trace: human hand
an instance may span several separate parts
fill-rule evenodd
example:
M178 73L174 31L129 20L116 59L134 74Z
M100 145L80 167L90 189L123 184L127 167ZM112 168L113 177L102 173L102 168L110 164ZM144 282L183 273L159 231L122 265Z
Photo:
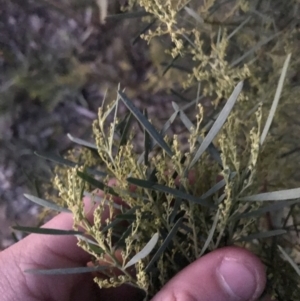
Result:
M141 293L131 286L125 285L116 288L104 289L100 290L93 280L93 275L89 274L57 275L38 275L23 273L27 269L44 269L67 268L86 266L90 259L90 255L77 246L77 239L73 236L60 236L32 234L0 253L0 292L2 301L34 301L38 300L65 301L70 300L75 301L90 300L113 301L142 300ZM256 300L263 292L266 280L264 267L258 258L245 249L234 247L226 247L205 255L188 266L171 279L151 301L243 301ZM45 228L58 229L71 229L73 225L72 215L67 213L61 213L44 225ZM87 219L92 221L95 204L86 196L83 201ZM109 215L109 210L106 205L101 219L103 223ZM126 205L121 199L114 197L114 203ZM112 179L109 183L110 187L116 185L116 181ZM103 191L97 191L98 196L103 196ZM129 189L134 190L134 186Z
M83 274L69 275L58 275L52 276L27 274L22 271L28 268L57 268L85 266L90 259L89 255L78 247L76 238L71 236L54 236L31 234L16 244L0 253L0 288L1 300L6 301L20 300L25 301L48 300L58 301L97 300L105 301L122 300L139 300L139 293L131 287L124 285L118 288L100 290L97 285L93 283L92 275ZM265 284L265 272L262 263L252 254L246 250L234 247L227 247L212 252L189 265L166 284L164 288L156 295L152 301L231 301L256 300L263 291ZM44 226L48 228L70 229L73 223L71 215L63 213L55 217Z

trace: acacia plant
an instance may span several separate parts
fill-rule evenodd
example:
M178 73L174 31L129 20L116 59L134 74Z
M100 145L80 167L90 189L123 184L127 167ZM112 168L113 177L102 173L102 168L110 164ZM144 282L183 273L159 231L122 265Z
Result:
M241 101L237 101L243 86L242 81L237 85L220 114L205 136L202 129L203 111L201 105L198 106L197 121L194 125L177 104L173 102L174 112L159 132L148 119L147 114L139 111L123 91L119 90L117 99L107 106L103 105L99 110L97 119L93 124L95 144L70 136L81 148L69 153L67 158L51 156L46 157L63 165L56 169L56 176L53 182L59 193L55 203L31 196L26 196L31 200L51 209L70 212L74 218L74 229L69 231L40 228L15 227L15 229L48 234L68 234L77 236L79 246L91 255L91 264L87 267L81 267L73 269L31 270L26 272L44 274L90 272L101 271L101 276L95 274L95 280L101 288L115 287L125 283L141 289L147 301L172 277L191 262L213 250L227 245L237 245L249 249L262 259L267 268L268 280L266 292L280 300L299 300L300 293L298 287L300 270L289 254L287 241L297 225L287 226L288 215L281 226L274 228L268 221L268 213L291 207L289 215L296 211L300 198L300 189L294 189L264 193L260 175L260 155L263 151L265 139L273 118L280 95L290 56L288 56L281 74L276 95L266 123L262 128L262 106L250 117L248 129L242 126ZM170 136L165 133L177 117L181 119L188 132L188 149L183 152L179 135ZM144 133L144 149L142 154L135 152L135 137L139 128L134 126L133 119L138 121ZM95 206L91 218L87 218L83 201L88 196ZM128 109L128 114L121 120L118 116L118 109L123 103ZM108 185L113 178L115 186ZM109 212L103 221L103 213Z
M103 104L93 125L94 144L69 135L70 139L79 146L64 157L39 153L39 155L57 163L53 185L58 192L51 201L28 195L29 199L50 209L69 212L74 218L74 229L66 230L20 227L13 228L29 232L77 235L78 245L91 255L91 264L73 269L31 270L26 272L43 274L93 272L100 289L127 284L138 288L144 292L144 300L148 300L173 276L193 261L213 250L230 245L242 246L256 254L266 264L268 280L265 292L278 300L300 300L299 268L296 263L297 247L297 215L299 211L300 188L280 190L287 187L287 174L280 171L281 161L277 160L276 150L285 146L281 133L288 128L286 121L276 124L275 111L279 108L277 116L285 110L284 104L278 105L280 97L294 101L298 93L290 84L288 93L283 88L290 60L294 47L292 40L298 31L277 22L276 16L269 17L267 1L233 0L220 13L220 1L182 1L142 0L128 2L124 15L133 14L143 15L147 26L138 34L151 44L157 40L165 46L163 53L172 59L168 62L158 59L161 75L151 74L142 89L155 92L180 86L181 91L197 91L195 103L197 113L191 118L176 102L172 103L174 112L158 130L148 117L147 110L141 112L130 99L131 91L118 90L116 99ZM200 104L200 94L211 99L217 108L224 106L214 119L207 121L204 108ZM185 130L179 135L170 135L168 129L179 120ZM94 205L94 212L85 213L83 200L89 198ZM259 28L264 37L257 36L257 18L262 19ZM277 87L275 83L278 69L282 69ZM290 66L290 71L298 65L295 61ZM291 163L291 170L298 165ZM124 116L124 106L128 110ZM270 95L273 101L269 106Z

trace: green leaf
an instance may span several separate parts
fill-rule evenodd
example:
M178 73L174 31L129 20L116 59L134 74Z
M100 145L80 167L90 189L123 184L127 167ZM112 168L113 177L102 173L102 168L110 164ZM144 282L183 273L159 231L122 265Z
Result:
M218 198L217 203L218 205L223 202L224 198L225 200L226 194L224 193Z
M176 196L175 201L172 212L170 216L170 223L173 223L176 216L178 212L178 211L180 208L181 202L182 204L182 199L181 199L177 197Z
M101 271L111 268L108 266L97 266L95 267L82 267L68 268L48 269L30 269L23 271L26 273L38 275L69 275L74 274L89 273Z
M62 157L52 153L44 152L34 152L35 156L36 154L37 156L55 163L58 164L70 167L74 167L79 164L78 163L62 158ZM100 176L106 176L107 174L107 173L90 168L86 168L87 172L88 172L91 174L97 175Z
M118 241L114 246L114 248L115 250L124 245L125 244L125 240L132 232L132 224L125 230L127 231L124 231L122 235Z
M187 129L191 132L195 129L194 125L193 124L187 116L183 111L184 110L181 110L177 104L178 103L172 102L172 105L175 111L175 112L179 112L179 117ZM200 136L199 138L201 139L200 143L202 142L202 138Z
M41 185L36 177L31 175L22 167L21 166L22 174L23 172L26 178L26 179L30 185L30 188L32 185L32 189L30 190L35 190L35 195L36 193L37 197L41 197L42 196L41 189Z
M13 225L12 229L28 233L44 234L49 235L76 235L83 234L82 232L71 230L63 230L46 228L32 227L14 226Z
M214 123L220 114L220 112L217 113L213 115L215 116L210 116L209 121L204 125L202 129L204 132L208 132L211 128Z
M124 267L124 269L125 269L133 265L150 254L150 253L154 248L156 245L158 241L159 235L159 233L155 233L150 240L142 250L135 255L133 257Z
M208 236L200 253L199 257L201 257L205 252L209 245L212 240L213 236L214 235L218 220L219 220L219 212L220 214L219 210L218 210L214 218L213 224L209 232Z
M67 212L67 213L71 212L68 208L62 207L50 201L42 199L32 195L24 194L25 198L26 198L31 201L46 208L60 212Z
M205 193L200 197L204 199L205 199L214 194L226 185L226 181L224 179L222 180L217 183L212 187Z
M168 63L166 67L163 71L162 75L164 76L170 69L176 61L180 58L180 54L177 55ZM186 40L185 39L184 46L188 45L187 44Z
M283 87L289 63L291 58L291 54L289 54L286 59L284 63L284 65L281 74L277 87L276 93L270 110L269 115L266 122L265 126L261 135L260 142L261 146L264 143L265 139L270 128L276 111Z
M77 171L77 175L91 185L97 188L98 188L103 191L107 191L110 194L115 196L119 196L118 195L114 190L114 189L97 180L85 173L80 171Z
M296 189L291 189L278 191L272 192L263 193L250 196L246 196L239 199L242 201L268 201L278 201L294 199L300 198L300 188L294 188Z
M196 12L192 9L186 6L185 5L184 9L186 12L198 22L202 24L203 22L204 24L204 21L202 17Z
M180 190L165 186L157 184L155 184L152 188L152 189L166 193L170 194L176 197L178 197L182 199L186 199L187 200L201 205L207 207L212 208L216 208L216 206L212 203L200 197L195 197Z
M169 156L172 156L173 154L170 148L163 138L145 117L136 107L124 93L120 91L118 91L119 94L124 103L127 107L137 119L140 123L154 140L164 149Z
M175 56L166 67L163 71L162 75L164 76L168 71L181 56L180 54L179 54ZM183 48L184 48L189 45L188 44L193 35L193 33L190 33L189 36L185 36L185 39L183 44ZM182 8L184 8L183 6Z
M168 235L157 251L151 259L146 268L145 269L146 273L147 271L148 273L153 265L165 250L177 232L179 227L181 226L183 218L180 218L175 224L171 230L170 231Z
M238 26L229 34L227 38L228 40L232 38L239 30L251 20L251 16L250 16L246 19Z
M238 97L241 92L243 86L243 82L240 82L235 88L233 92L221 112L214 124L205 138L204 138L202 143L196 153L192 161L189 166L189 169L198 161L200 157L207 148L210 145L217 134L223 126L234 105L237 100Z
M145 26L137 35L133 40L132 43L132 45L135 45L141 38L140 36L150 29L156 22L157 21L155 18L154 20Z
M131 112L126 112L126 113L120 121L116 126L115 131L119 133L120 136L122 136L125 127L127 122L128 122L128 118L131 114L132 116Z
M106 176L109 175L105 172L100 171L93 168L91 168L87 167L86 170L87 172L96 176L100 176L104 177L102 176Z
M238 220L244 218L253 218L262 216L264 213L271 212L275 211L280 210L285 207L288 207L298 203L300 203L300 198L299 200L291 201L290 202L286 201L282 201L276 202L270 205L266 206L265 206L256 210L244 213L237 215L232 218L234 220Z
M89 142L81 139L79 138L77 138L68 133L67 136L71 141L79 145L84 146L88 148L94 149L97 150L97 146L96 145Z
M121 223L122 221L122 219L114 219L112 222L107 225L102 229L101 230L102 233L104 233L111 228L112 228Z
M149 189L153 189L153 185L157 184L154 182L149 181L140 179L136 179L136 178L129 177L128 179L127 177L127 182L129 182L131 184L144 188Z
M140 208L140 206L135 206L133 207L125 212L126 213L118 214L116 217L112 222L104 227L101 231L103 233L107 231L109 229L113 227L122 222L122 220L130 220L134 219L134 220L136 219L132 217L136 215L133 214L136 210Z
M114 116L112 124L112 132L111 136L109 140L109 145L110 153L112 153L113 143L114 135L116 127L117 118L117 114L119 101L119 96L118 96L116 101L115 104L115 109Z
M43 152L39 152L35 151L34 154L37 155L37 156L55 163L66 166L71 167L75 167L76 165L76 163L72 161L62 158L62 157L52 153Z
M179 116L181 120L187 129L191 132L195 129L194 125L193 124L184 112L179 107L175 102L172 102L172 105L175 111L179 111ZM207 149L207 151L216 161L216 162L222 166L222 161L220 155L218 151L213 144L211 142ZM201 144L203 141L203 139L199 136L197 139L197 141Z
M120 214L122 215L118 215L117 214L116 219L129 220L136 220L136 215L134 214Z
M164 76L168 71L181 56L180 54L179 54L175 56L166 67L163 71L162 75ZM189 43L187 39L185 39L183 45L184 49L188 44ZM192 33L186 38L191 39L193 34Z
M215 205L201 198L195 197L180 190L172 188L152 182L145 180L138 179L134 178L127 178L128 182L137 186L142 187L147 189L151 189L162 192L167 193L179 198L188 200L192 202L194 202L207 207L213 208L217 207Z
M183 66L178 64L173 64L169 67L171 68L179 70L190 74L192 71L191 69L186 67L187 66ZM169 63L165 62L161 62L160 65L160 66L164 67L169 66ZM187 101L186 99L185 101Z
M121 133L121 137L119 145L122 146L120 145L125 145L127 143L127 139L131 123L132 119L131 117L132 117L131 111L126 117L125 119L125 123L123 128L122 129ZM119 126L121 124L120 122Z
M161 132L160 131L161 135L165 135L167 131L173 123L178 115L179 112L177 111L175 111L166 122L163 126Z
M141 208L141 206L135 206L122 213L117 215L116 218L123 219L127 219L126 217L129 215L130 216L135 213L135 211Z
M212 195L213 195L226 185L226 183L225 179L224 179L220 181L213 186L206 192L200 197L203 199L205 199ZM230 180L234 178L235 177L237 173L236 172L232 172L230 175Z
M294 261L284 250L281 246L277 245L280 251L283 255L283 256L291 265L299 276L300 276L300 271L299 267Z
M246 58L252 54L264 45L268 43L279 35L279 33L275 33L275 34L259 42L253 47L242 55L241 57L237 59L229 65L232 69L234 67L243 61Z
M165 134L172 124L176 118L179 112L175 111L166 122L163 126L162 130L160 132L161 135L165 135ZM141 164L143 162L144 158L144 151L138 159L138 164ZM151 149L152 151L153 147L157 145L157 143L156 141L152 141L151 144Z
M287 231L285 230L277 229L279 230L274 230L263 232L261 232L249 235L245 237L243 237L237 240L235 240L236 242L245 241L251 241L255 239L262 239L275 236L282 235L287 233Z
M197 97L193 100L183 106L181 109L183 112L190 108L191 107L195 105L197 106L199 102L200 101L205 97L202 95L200 95L202 96L198 95L198 91L200 94L199 88L201 88L200 84L199 82L197 93Z
M170 92L176 96L181 100L185 102L186 102L190 103L191 101L191 100L185 97L181 94L175 90L171 88L170 91Z
M196 49L197 47L195 43L194 43L190 37L192 36L189 35L188 37L183 31L181 34L184 39L194 48ZM175 30L181 30L175 25L173 26L177 29ZM174 68L174 65L173 66Z

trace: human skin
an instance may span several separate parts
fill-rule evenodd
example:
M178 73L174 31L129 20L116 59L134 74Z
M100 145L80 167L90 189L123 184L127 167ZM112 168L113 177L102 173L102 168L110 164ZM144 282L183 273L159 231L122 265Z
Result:
M76 238L72 236L56 236L31 234L16 244L0 253L0 293L2 301L33 301L42 300L46 301L89 300L111 301L116 300L137 300L139 292L128 286L124 286L114 289L105 289L101 290L93 283L92 276L87 274L62 276L33 275L24 273L25 268L57 268L85 266L90 260L90 256L78 247ZM234 247L227 247L212 252L189 265L166 284L163 289L151 301L242 301L256 300L262 292L266 282L264 266L259 259L245 249ZM71 215L63 213L55 217L44 226L45 228L71 229L73 221Z
M49 269L86 266L91 259L90 255L77 246L77 239L73 236L61 236L32 234L0 253L0 295L2 301L80 301L85 300L94 301L114 301L141 300L140 292L127 284L117 288L101 289L93 282L93 275L89 274L59 275L34 275L23 272L27 269ZM234 247L226 247L212 252L200 258L181 271L165 285L151 301L248 301L256 300L260 296L264 289L266 281L265 270L263 265L258 258L245 249ZM72 229L73 223L72 215L67 213L60 213L42 227L56 229ZM84 201L86 216L91 222L94 207L88 197ZM102 221L104 222L109 213L107 209L103 212ZM122 200L115 198L115 202L121 204ZM111 181L110 185L116 185L115 181ZM104 192L98 192L101 196Z

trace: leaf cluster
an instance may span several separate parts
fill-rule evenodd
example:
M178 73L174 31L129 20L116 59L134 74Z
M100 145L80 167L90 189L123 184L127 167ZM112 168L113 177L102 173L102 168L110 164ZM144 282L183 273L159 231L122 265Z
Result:
M57 232L52 229L39 229L23 228L24 231L51 234L76 235L80 246L92 256L92 267L72 272L95 272L98 268L106 278L96 275L95 280L101 288L117 286L127 283L144 291L146 301L150 299L169 279L194 260L220 247L231 245L238 245L249 249L261 258L267 267L268 281L266 292L280 300L299 300L299 268L293 257L298 244L289 242L298 230L297 218L300 195L298 188L288 189L286 175L280 169L286 162L274 160L274 155L284 143L276 135L284 126L280 119L274 119L276 109L283 113L282 106L278 102L280 98L295 100L298 92L292 88L287 92L282 90L291 56L286 54L295 49L292 40L297 34L294 27L279 22L275 15L269 15L265 1L231 0L229 5L215 1L206 1L200 5L197 1L178 1L142 0L129 2L126 13L113 18L144 16L146 26L139 34L151 44L158 40L166 46L170 61L160 61L161 70L167 81L156 75L150 77L148 82L158 89L172 88L172 93L181 99L185 99L184 93L190 88L197 93L194 103L198 104L201 97L210 97L219 107L224 99L225 104L212 120L206 123L203 108L199 105L193 122L186 113L184 108L173 102L174 112L159 130L149 120L147 110L140 112L127 94L119 89L116 99L108 105L103 104L93 125L94 144L69 135L69 139L83 148L72 152L65 158L47 154L38 154L63 166L56 169L56 177L53 184L59 192L59 197L52 202L29 196L32 201L58 211L70 211L74 218L74 229L66 232ZM167 135L168 129L178 118L186 130L183 134L188 140L187 146L182 144L180 135ZM143 136L143 153L135 152L136 137ZM82 199L90 199L96 210L86 213ZM67 274L73 271L61 269L52 271L29 271L48 274L60 272ZM268 117L262 105L267 103L273 99ZM120 116L120 106L125 106L128 110L126 115ZM274 2L276 9L283 9L278 0ZM180 80L181 91L173 90ZM294 61L290 66L293 71L298 62ZM277 87L278 71L283 66ZM247 80L242 94L242 80ZM287 4L288 15L291 11L291 5ZM276 222L275 216L284 211ZM286 49L278 54L278 49Z
M115 287L125 283L141 289L147 301L172 277L187 265L205 254L223 246L238 245L249 249L260 257L267 266L269 278L266 291L280 300L298 300L300 292L296 288L298 281L295 275L300 271L286 249L289 232L297 229L297 225L287 226L286 221L276 228L266 222L268 214L286 208L296 208L300 199L299 189L263 193L257 168L266 133L274 116L274 110L270 111L269 118L262 131L261 126L262 108L249 118L250 134L240 135L242 122L239 110L233 109L234 103L238 107L242 101L237 102L243 83L239 83L208 133L204 135L203 113L200 105L196 124L192 123L181 108L174 103L174 113L160 130L155 128L148 119L146 112L139 111L123 91L119 91L116 99L107 106L103 105L99 110L97 119L93 125L95 145L69 135L71 140L83 147L81 163L43 154L48 159L67 166L62 168L53 182L60 195L59 205L31 196L26 196L40 205L59 211L70 211L74 218L74 230L67 231L39 228L22 228L28 232L57 235L76 235L80 246L92 256L92 267L75 270L73 272L94 272L99 269L105 277L96 275L95 280L101 288ZM178 135L168 136L164 134L177 117L187 127L189 150L184 153ZM144 152L140 154L133 151L134 138L140 128L144 132ZM288 57L279 82L277 95L273 103L275 108L281 90L290 56ZM48 274L58 273L69 274L71 269L56 270L27 271ZM93 212L86 212L83 201L87 196L94 206ZM123 104L128 108L128 114L119 120L118 111ZM133 116L141 127L134 127L132 121ZM286 290L287 280L290 286L296 287L292 290ZM286 277L279 277L279 266L281 275L286 272ZM113 178L115 185L110 186Z

